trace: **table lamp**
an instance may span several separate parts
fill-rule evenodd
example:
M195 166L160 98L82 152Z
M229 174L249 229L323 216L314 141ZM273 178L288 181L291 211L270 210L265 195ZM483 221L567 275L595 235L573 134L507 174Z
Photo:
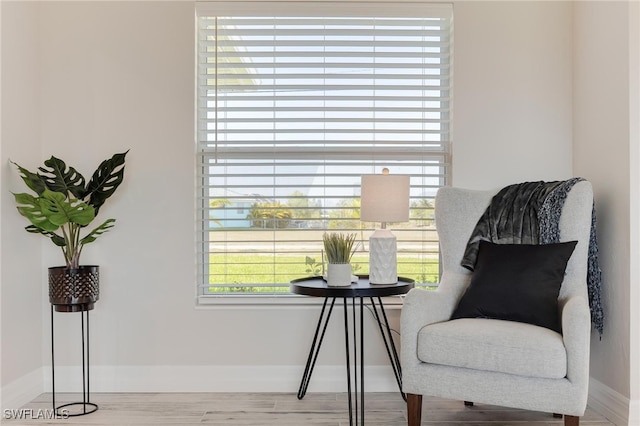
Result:
M371 284L396 284L398 279L397 268L397 243L396 238L391 231L386 229L386 224L392 222L405 222L409 220L409 207L410 179L408 175L391 175L386 167L381 174L367 175L361 175L361 221L381 223L381 229L377 229L369 238L369 280Z

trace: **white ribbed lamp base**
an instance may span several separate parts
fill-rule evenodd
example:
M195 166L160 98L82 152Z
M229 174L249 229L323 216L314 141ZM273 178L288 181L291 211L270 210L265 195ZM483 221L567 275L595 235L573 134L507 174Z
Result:
M397 270L397 242L396 238L389 230L383 229L377 229L371 236L369 240L369 282L372 284L396 284L398 279Z

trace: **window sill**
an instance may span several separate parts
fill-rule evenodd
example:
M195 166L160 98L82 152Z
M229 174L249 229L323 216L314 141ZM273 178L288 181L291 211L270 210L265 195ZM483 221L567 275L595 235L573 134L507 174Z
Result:
M229 295L219 296L197 296L195 309L209 309L221 307L221 306L233 308L264 308L290 306L291 307L314 306L321 306L325 298L317 297L304 296L289 294L282 295L262 296ZM383 297L382 299L385 309L402 309L404 295L398 296Z

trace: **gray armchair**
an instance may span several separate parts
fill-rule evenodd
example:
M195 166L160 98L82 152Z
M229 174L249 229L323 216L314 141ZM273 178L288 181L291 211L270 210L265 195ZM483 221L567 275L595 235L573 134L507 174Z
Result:
M415 288L406 295L401 316L402 368L403 391L407 393L408 426L419 426L421 419L422 395L560 414L565 416L564 425L577 426L585 410L588 395L590 330L591 324L586 282L588 251L593 196L590 182L582 181L573 186L564 204L559 223L561 241L578 241L568 262L558 297L562 334L543 327L519 322L480 318L449 319L471 280L471 273L460 265L469 236L495 193L447 187L439 190L436 199L436 223L440 241L442 275L439 287L434 292Z

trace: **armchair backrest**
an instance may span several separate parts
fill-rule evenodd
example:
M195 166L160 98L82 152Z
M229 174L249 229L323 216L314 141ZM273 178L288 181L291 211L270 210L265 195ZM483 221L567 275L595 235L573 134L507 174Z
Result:
M450 187L443 187L437 192L435 207L436 226L439 238L443 278L449 273L470 274L468 270L460 265L469 238L477 222L489 205L492 198L499 190L481 191ZM574 295L579 295L587 298L586 276L593 200L592 186L588 181L580 181L573 186L565 201L560 219L560 241L579 241L567 265L565 278L561 288L559 298L561 302Z

